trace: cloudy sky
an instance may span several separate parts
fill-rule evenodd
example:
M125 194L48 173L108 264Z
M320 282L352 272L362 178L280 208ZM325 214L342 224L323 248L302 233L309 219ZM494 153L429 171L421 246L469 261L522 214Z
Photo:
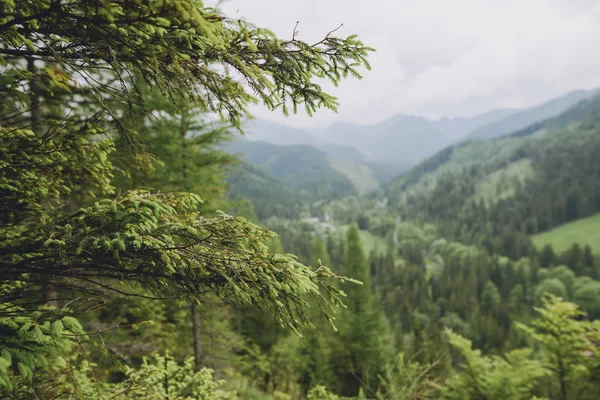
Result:
M337 88L326 86L341 101L338 114L322 110L311 119L303 114L287 117L259 108L252 109L256 116L296 126L323 126L338 121L366 124L380 121L399 113L422 115L435 118L446 116L468 116L496 108L530 106L579 88L600 87L600 0L372 0L368 2L355 0L228 0L220 6L231 17L245 17L248 21L272 30L281 37L290 37L296 21L300 21L298 38L310 42L344 22L344 27L337 32L341 35L358 34L365 44L378 49L370 58L373 69L365 73L363 80L347 79Z

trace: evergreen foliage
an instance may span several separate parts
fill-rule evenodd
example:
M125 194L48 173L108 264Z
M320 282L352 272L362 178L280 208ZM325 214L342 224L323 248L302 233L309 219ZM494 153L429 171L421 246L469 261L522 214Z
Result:
M493 400L507 399L514 400L529 399L537 379L543 377L546 373L541 363L530 358L532 350L526 349L512 350L503 357L495 356L482 356L480 351L471 349L471 342L448 330L446 334L449 338L450 344L458 350L464 360L458 373L448 381L444 390L446 399L474 399L481 398Z
M69 314L78 312L76 298L113 294L202 302L212 295L224 302L260 304L274 312L278 322L296 330L311 325L305 314L305 295L316 295L323 305L339 306L342 293L326 280L337 277L324 266L312 271L291 256L271 252L265 243L275 235L241 218L220 213L210 216L203 213L204 198L210 202L210 194L198 187L220 182L219 173L212 174L200 167L204 162L219 168L229 157L210 150L226 136L223 130L211 131L194 119L198 112L214 111L238 128L250 104L261 102L271 109L282 107L284 114L303 105L310 115L319 107L335 109L338 103L315 82L321 77L335 83L367 66L366 55L371 50L353 36L343 39L331 32L315 45L294 39L280 40L268 31L229 17L199 1L129 2L27 0L22 2L4 1L0 4L0 64L2 69L0 121L0 223L1 317L8 334L1 336L14 351L5 351L0 376L6 388L13 378L31 382L37 367L48 367L55 354L44 348L60 336L60 323L72 332L77 326ZM173 180L173 169L153 168L153 156L163 157L163 165L173 166L177 160L187 172ZM139 188L160 186L164 192ZM133 178L126 184L118 175ZM39 314L48 306L57 310ZM68 344L76 337L60 338Z
M347 296L346 304L347 308L340 316L339 340L334 352L334 363L341 386L341 393L345 395L356 395L361 387L365 389L376 389L378 385L378 377L383 371L384 366L391 361L390 356L394 354L389 324L379 304L378 298L374 291L371 283L370 270L363 253L357 226L351 224L346 236L346 254L342 273L363 283L359 286L348 284L343 285L343 289Z
M240 176L228 174L239 161L224 150L255 102L287 113L303 106L310 115L319 107L335 109L338 102L318 85L325 79L335 84L366 67L369 49L353 36L343 39L333 31L313 45L296 40L296 26L290 39L282 39L241 19L233 19L197 0L121 1L0 0L0 397L10 399L254 399L258 400L425 399L595 399L600 389L600 260L594 246L573 234L561 248L532 243L531 237L561 224L590 216L600 210L597 161L600 97L593 97L560 115L493 141L466 142L446 149L390 184L388 190L358 197L347 179L329 168L325 158L293 148L285 159L262 151L257 157L283 178L297 177L294 187L252 164L242 163ZM294 174L302 169L313 173L306 179Z

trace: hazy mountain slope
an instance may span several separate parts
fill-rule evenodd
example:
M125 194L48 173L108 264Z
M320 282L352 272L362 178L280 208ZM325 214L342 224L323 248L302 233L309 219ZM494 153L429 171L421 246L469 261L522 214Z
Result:
M335 157L330 157L329 159L331 167L345 175L353 184L359 195L363 195L373 191L379 188L379 183L370 167L365 165L352 162L343 158Z
M497 234L508 225L525 234L541 232L567 222L587 217L600 210L600 110L600 95L579 103L562 114L509 135L490 140L475 140L452 146L443 150L396 179L388 186L387 193L391 207L403 217L420 218L438 224L454 234L469 234L473 237L489 237ZM492 221L487 226L477 225L478 220ZM472 226L477 226L478 231L468 233Z
M576 138L580 126L600 119L600 94L583 100L579 102L562 113L534 124L505 136L488 140L471 140L452 145L440 151L399 176L390 183L389 188L406 189L414 185L430 186L440 175L460 173L474 166L485 166L502 165L503 160L518 159L525 148L535 147L537 142L547 135L555 136L555 140L562 141L570 131L575 133Z
M476 129L472 133L468 135L468 139L488 139L506 135L524 128L530 125L552 117L561 113L568 109L580 101L585 99L593 95L594 91L578 90L569 93L565 95L551 100L540 105L523 110L513 114L505 118Z
M362 163L366 162L405 168L418 162L448 145L474 128L490 121L498 119L507 114L509 110L501 110L469 118L446 119L435 121L420 117L403 115L398 115L376 124L368 125L360 125L345 123L336 123L325 128L315 129L305 129L295 128L263 120L253 121L246 126L246 138L281 145L308 145L319 149L331 156Z
M382 185L386 185L388 184L397 177L411 168L412 164L400 165L402 164L397 165L374 163L370 163L366 164L371 168L373 175L378 182Z
M379 188L380 183L377 177L382 173L379 167L376 174L371 166L353 161L347 158L330 156L324 152L313 147L305 145L282 146L260 141L253 141L241 139L227 145L225 150L238 155L247 163L269 172L272 176L291 188L302 190L313 194L314 198L318 198L316 188L326 194L325 199L335 198L349 194L365 194ZM399 168L392 168L388 174L401 172ZM351 182L352 188L347 184ZM326 187L330 188L328 193Z
M278 145L304 145L311 146L323 151L329 155L336 157L342 157L346 159L362 163L365 159L364 154L350 144L337 143L326 140L326 137L320 134L319 130L315 130L296 128L261 119L257 119L246 124L245 129L246 134L245 138L254 141L260 141Z
M277 215L281 217L293 219L298 218L303 209L305 204L310 198L307 192L297 189L293 189L265 169L251 164L247 162L243 162L240 166L234 169L227 179L229 186L229 197L235 200L247 198L253 204L256 215L261 220L270 216Z
M352 181L345 175L332 167L327 154L313 147L305 145L281 146L259 141L241 140L230 144L226 147L227 151L239 155L244 161L267 170L289 187L307 192L314 199L322 199L329 200L357 193Z
M500 109L480 114L479 114L469 118L464 117L452 118L445 117L435 121L435 126L438 130L455 139L460 139L466 136L478 128L506 118L520 111L516 109Z
M314 147L333 157L349 160L353 162L394 166L399 170L415 165L455 142L466 136L470 139L487 139L515 132L560 113L579 101L591 95L592 91L574 91L564 96L554 99L539 106L524 110L504 109L496 110L466 118L443 118L436 121L422 117L399 114L379 123L368 125L360 125L341 122L333 124L325 128L313 129L295 128L260 119L248 123L245 128L247 139L281 145L305 145Z
M361 149L369 162L374 162L398 165L414 164L450 144L453 139L436 129L433 123L425 118L401 115L396 116L377 124L366 126L338 123L333 125L322 131L322 136L336 143L350 143L355 147Z

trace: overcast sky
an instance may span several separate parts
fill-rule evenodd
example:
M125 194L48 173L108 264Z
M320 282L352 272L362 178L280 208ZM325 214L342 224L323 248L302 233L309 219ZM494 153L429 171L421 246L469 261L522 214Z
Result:
M272 30L280 37L290 38L296 21L300 21L298 38L310 42L344 22L344 27L337 32L341 35L358 34L365 44L378 49L370 58L373 69L365 73L363 80L347 79L337 88L326 86L341 101L338 114L321 109L313 118L300 114L288 117L259 108L252 109L256 116L295 126L323 126L338 121L366 124L380 121L398 113L422 115L436 118L444 116L467 116L497 108L534 105L577 88L600 87L600 0L372 0L368 2L355 0L228 0L220 6L229 17L245 17L248 21Z

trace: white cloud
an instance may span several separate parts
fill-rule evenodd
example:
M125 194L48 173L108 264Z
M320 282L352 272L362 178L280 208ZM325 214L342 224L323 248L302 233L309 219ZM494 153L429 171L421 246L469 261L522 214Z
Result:
M339 120L360 123L369 123L381 120L397 113L415 113L431 116L454 115L468 115L499 107L533 105L573 89L600 86L600 2L596 0L376 0L369 2L354 0L231 0L222 5L226 14L241 16L284 37L290 36L296 21L300 21L300 39L308 41L318 40L324 33L344 22L339 34L357 33L364 42L378 50L370 59L374 70L365 74L362 82L350 79L334 89L328 86L341 102L338 114L320 110L312 119L302 115L285 118L260 108L254 109L255 115L298 125L324 125Z

